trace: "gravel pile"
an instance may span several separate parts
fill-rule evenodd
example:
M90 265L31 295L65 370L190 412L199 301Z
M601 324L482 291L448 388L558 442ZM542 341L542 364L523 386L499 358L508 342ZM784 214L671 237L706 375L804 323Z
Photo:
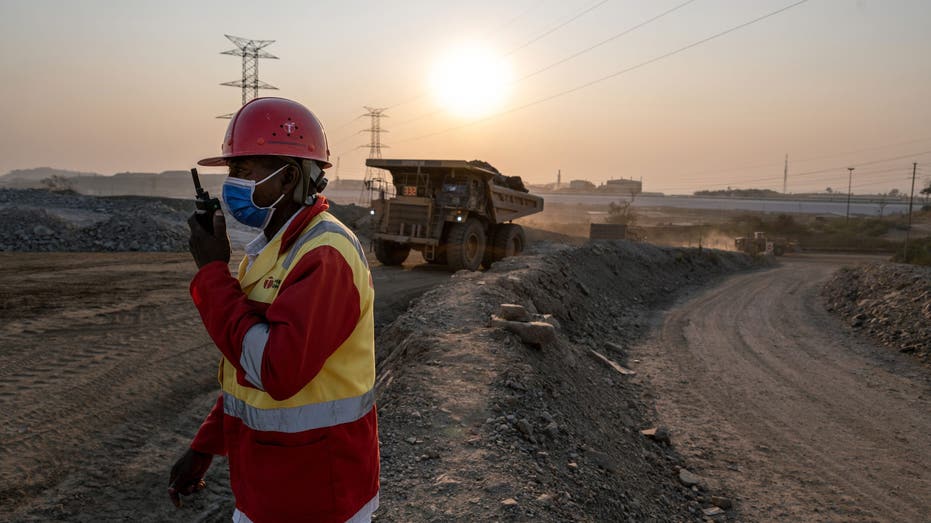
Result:
M32 189L0 189L0 251L33 252L110 252L114 251L187 252L189 232L187 220L194 208L193 200L131 196L99 197L83 195L69 191L61 192ZM331 212L352 227L369 216L365 209L352 205L345 206L331 205ZM227 224L234 248L240 247L256 236L257 230L243 226L230 219Z
M712 498L724 495L692 480L674 446L679 436L665 431L641 433L654 426L650 390L634 375L638 361L628 358L628 348L647 332L659 309L670 305L679 293L729 273L751 267L752 261L744 254L665 248L627 242L611 242L578 248L552 247L538 255L506 259L485 272L458 272L448 285L427 292L377 339L378 393L383 472L381 521L703 521L713 513L718 520L736 517L735 508L716 508ZM555 339L537 338L530 343L520 333L501 328L497 317L516 306L522 307L530 320L555 326Z
M926 363L931 362L931 267L886 263L879 263L853 268L840 269L826 284L822 292L826 308L842 317L853 328L864 332L884 344L900 352L912 354Z
M192 203L181 200L141 197L93 197L70 192L0 189L0 219L4 225L0 233L0 251L31 251L35 252L66 251L183 251L187 249L187 236L185 222Z

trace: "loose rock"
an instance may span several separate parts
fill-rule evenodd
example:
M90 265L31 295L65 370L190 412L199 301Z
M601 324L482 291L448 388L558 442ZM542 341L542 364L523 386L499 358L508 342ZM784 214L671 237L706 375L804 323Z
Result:
M698 486L701 481L700 477L683 468L679 470L679 479L682 484L689 487L694 486Z

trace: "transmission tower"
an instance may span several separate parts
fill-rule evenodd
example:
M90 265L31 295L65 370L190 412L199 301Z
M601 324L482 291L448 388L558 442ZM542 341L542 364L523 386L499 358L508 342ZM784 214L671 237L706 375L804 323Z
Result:
M369 147L369 153L368 158L382 158L381 149L390 147L381 143L381 133L389 132L381 127L381 118L386 118L389 116L383 113L388 109L365 106L363 107L367 111L363 116L371 117L370 127L362 132L368 132L370 136L369 143L363 147ZM384 175L383 170L367 166L364 181L364 188L368 190L368 202L362 201L361 203L366 205L370 203L373 198L374 193L378 192L380 195L389 191L390 185Z
M265 89L278 90L276 87L259 80L258 73L259 58L275 59L279 58L262 49L275 42L272 40L252 40L230 35L223 35L236 45L236 49L225 51L220 54L242 56L242 71L240 80L220 83L224 86L241 87L242 95L241 101L242 105L257 97L259 89ZM231 118L236 113L230 113L216 118Z

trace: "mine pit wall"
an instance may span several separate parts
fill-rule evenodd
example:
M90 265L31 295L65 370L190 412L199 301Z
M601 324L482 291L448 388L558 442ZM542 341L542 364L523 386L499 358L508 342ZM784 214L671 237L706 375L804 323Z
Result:
M506 516L547 521L702 520L701 510L712 493L683 487L675 476L682 462L672 447L645 439L639 431L652 425L652 397L648 386L637 377L622 376L591 355L592 348L618 363L637 367L627 348L644 336L660 311L688 289L698 287L727 274L755 267L753 260L742 254L717 251L667 248L621 241L593 244L579 248L553 248L551 253L505 260L484 273L456 273L449 285L427 292L378 339L378 396L383 449L383 519L392 521L499 519ZM523 305L532 313L553 315L558 321L557 342L541 348L528 347L512 334L489 326L489 318L503 302Z

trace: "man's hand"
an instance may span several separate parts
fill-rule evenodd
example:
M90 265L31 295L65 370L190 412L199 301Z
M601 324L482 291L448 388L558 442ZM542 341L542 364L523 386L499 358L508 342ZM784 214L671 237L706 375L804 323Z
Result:
M171 500L176 507L182 507L181 495L191 495L202 490L206 487L204 477L212 461L212 455L188 449L185 453L175 464L171 469L168 493Z
M191 232L189 240L189 249L198 268L214 261L222 261L229 264L231 253L230 242L226 231L225 218L221 210L216 210L213 216L213 234L204 229L196 219L196 214L192 214L188 221Z

